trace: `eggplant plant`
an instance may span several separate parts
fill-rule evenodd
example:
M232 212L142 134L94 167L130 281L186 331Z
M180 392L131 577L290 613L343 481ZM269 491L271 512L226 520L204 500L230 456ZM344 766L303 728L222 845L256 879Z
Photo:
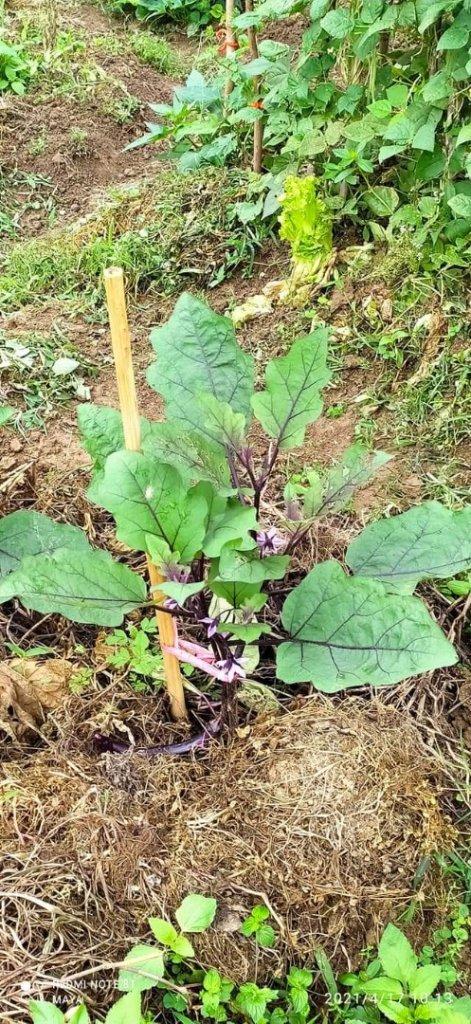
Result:
M289 568L292 555L319 519L339 511L391 456L355 444L346 451L339 463L322 473L308 472L305 486L289 480L277 495L274 484L283 476L282 457L289 450L303 447L306 430L322 413L321 392L330 379L327 361L328 332L323 326L296 340L287 354L268 361L263 387L255 388L255 360L238 345L231 320L212 311L206 304L188 293L180 297L168 322L151 332L156 358L148 370L148 382L164 400L165 422L142 421L142 450L125 450L121 416L115 409L88 404L79 408L80 433L95 468L87 497L115 517L117 539L133 550L146 553L167 580L159 586L176 627L171 653L235 690L236 682L247 674L248 652L258 647L275 660L274 675L285 684L310 683L327 694L360 685L383 686L456 662L457 654L414 590L421 580L451 577L471 566L471 507L454 512L433 500L367 526L346 549L345 564L335 560L321 561L303 576ZM103 550L93 548L80 528L53 522L37 512L23 510L0 520L0 602L18 598L29 610L58 613L74 621L111 627L119 625L128 612L150 605L152 598L141 575ZM260 453L262 430L267 438Z

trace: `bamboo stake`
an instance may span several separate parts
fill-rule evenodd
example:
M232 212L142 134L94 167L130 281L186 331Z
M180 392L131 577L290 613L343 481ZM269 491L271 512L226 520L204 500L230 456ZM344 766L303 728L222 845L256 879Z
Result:
M235 54L235 48L236 40L233 27L233 22L235 6L235 0L226 0L225 19L225 26L226 36L225 45L226 49L225 52L226 59L234 58ZM225 99L227 99L233 90L234 84L230 77L226 83L224 93Z
M105 269L104 277L111 335L119 398L126 448L132 451L139 451L141 446L140 423L131 348L131 342L128 324L122 268L113 267ZM163 656L166 684L169 696L172 717L178 721L187 717L183 685L178 658L163 651ZM157 611L156 616L161 646L174 644L174 630L172 616L161 611ZM148 557L147 562L151 586L156 587L165 579ZM165 595L157 590L152 592L154 601L158 604L165 602Z
M260 117L254 123L253 156L253 172L260 174L262 170L263 144L263 121ZM252 60L258 59L259 55L257 36L256 31L254 27L248 27L248 33L249 47ZM254 80L254 87L258 99L261 91L262 80L261 76L257 76ZM245 0L245 10L248 14L253 12L253 0Z

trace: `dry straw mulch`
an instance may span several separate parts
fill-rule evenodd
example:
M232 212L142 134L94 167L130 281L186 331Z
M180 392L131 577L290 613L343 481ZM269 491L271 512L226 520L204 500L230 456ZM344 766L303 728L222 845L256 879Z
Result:
M227 749L215 743L200 762L161 757L152 762L132 756L86 754L86 738L109 714L109 691L92 698L73 698L56 720L61 738L47 748L5 763L0 771L2 877L0 887L0 986L4 1021L26 1021L27 981L34 996L52 997L55 978L71 1002L76 991L102 1010L114 993L77 988L69 976L122 956L133 942L149 935L145 920L151 914L171 914L183 896L192 890L217 896L220 909L215 928L196 939L200 960L238 979L267 977L285 968L288 961L312 962L315 946L321 944L339 967L348 965L367 941L375 941L385 923L411 899L413 877L426 853L449 846L453 831L439 804L441 774L410 716L380 703L348 699L336 706L319 696L288 713L257 720L248 736L236 738ZM236 930L250 908L261 901L271 908L279 935L276 949L256 958L254 943ZM141 724L154 699L133 697L134 719ZM418 901L431 895L428 875Z

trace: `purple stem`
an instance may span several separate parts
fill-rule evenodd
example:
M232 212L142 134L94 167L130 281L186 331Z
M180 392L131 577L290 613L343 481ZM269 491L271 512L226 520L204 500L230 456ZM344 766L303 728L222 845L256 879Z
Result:
M113 737L104 735L98 732L94 734L92 740L93 746L97 753L109 752L118 754L131 753L150 758L161 755L171 755L175 756L187 754L207 747L210 739L218 734L220 730L220 719L215 719L207 724L205 731L190 739L170 744L145 747L132 745Z

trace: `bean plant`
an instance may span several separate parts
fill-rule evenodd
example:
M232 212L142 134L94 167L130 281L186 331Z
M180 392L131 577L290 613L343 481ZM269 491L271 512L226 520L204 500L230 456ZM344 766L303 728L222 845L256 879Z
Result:
M335 0L259 0L254 11L240 14L234 19L239 48L229 61L222 57L219 77L208 82L195 70L184 87L176 88L172 105L154 105L158 123L150 123L141 143L167 138L182 168L189 170L201 164L241 161L249 157L254 121L263 122L264 172L260 185L259 213L270 217L286 177L313 167L322 191L336 216L349 217L361 224L366 235L379 240L406 231L413 233L419 245L428 243L435 247L431 257L438 266L444 253L447 264L466 265L465 249L471 230L471 116L469 100L471 69L471 0L353 0L348 4ZM270 38L270 25L275 20L308 9L310 20L299 46L293 47ZM247 37L249 27L259 31L258 56L253 60ZM229 77L233 86L228 96L224 85Z
M115 518L117 539L131 550L147 554L164 577L165 608L175 619L173 654L223 683L227 701L247 672L254 648L273 664L273 675L287 685L307 683L328 694L356 686L386 686L455 662L457 654L415 591L421 581L452 577L471 566L471 507L454 512L434 500L369 524L350 542L342 561L327 558L303 573L291 560L320 521L344 508L357 490L391 457L354 443L330 469L308 471L304 485L286 476L286 453L300 448L323 407L321 392L329 383L328 332L322 325L294 342L287 354L268 361L262 386L255 387L255 359L238 345L231 320L213 311L189 292L180 297L167 323L154 329L151 338L156 357L149 367L148 380L164 401L164 422L141 421L142 451L125 450L121 416L115 409L85 403L78 409L82 440L95 465L88 498ZM74 621L116 627L129 612L148 607L152 597L141 574L103 550L93 548L80 528L51 521L35 511L21 510L0 521L0 602L17 598L28 608L41 613L58 613Z

